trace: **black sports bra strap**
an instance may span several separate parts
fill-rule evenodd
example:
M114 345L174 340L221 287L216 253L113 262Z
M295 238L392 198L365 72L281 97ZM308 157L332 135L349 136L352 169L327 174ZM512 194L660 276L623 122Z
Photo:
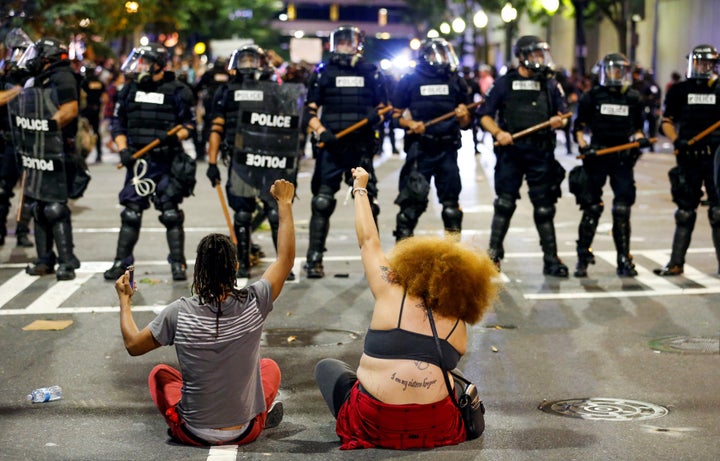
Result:
M460 319L457 319L455 324L451 330L448 334L445 339L447 341L448 339L452 334L455 330L459 323Z
M397 328L400 328L402 314L403 312L404 302L406 295L407 291L405 290L403 294L403 298L402 299L399 313L398 320Z

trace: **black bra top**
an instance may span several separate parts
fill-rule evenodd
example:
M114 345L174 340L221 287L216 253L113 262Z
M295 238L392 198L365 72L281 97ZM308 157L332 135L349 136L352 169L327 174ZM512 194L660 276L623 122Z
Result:
M397 327L389 330L368 329L364 344L364 353L369 356L382 359L402 359L426 362L442 368L434 337L401 329L400 325L406 292L404 292L399 315ZM445 362L444 368L452 370L457 367L461 355L447 340L454 331L460 321L459 318L446 338L439 338L440 344Z

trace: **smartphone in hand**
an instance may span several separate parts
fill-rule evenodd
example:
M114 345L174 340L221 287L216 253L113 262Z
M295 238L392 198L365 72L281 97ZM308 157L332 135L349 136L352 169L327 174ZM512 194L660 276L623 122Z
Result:
M134 269L135 271L134 265L131 265L127 267L127 269L129 272L129 284L133 290L134 291L135 291L134 278Z

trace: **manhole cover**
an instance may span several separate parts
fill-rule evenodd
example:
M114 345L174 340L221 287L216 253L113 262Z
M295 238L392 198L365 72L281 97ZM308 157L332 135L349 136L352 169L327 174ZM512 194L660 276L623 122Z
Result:
M281 329L264 329L261 339L261 345L271 347L295 347L322 346L341 345L349 343L355 340L359 337L358 333L352 331L328 329Z
M545 412L562 416L577 418L588 420L622 421L655 419L666 415L669 411L664 407L649 403L631 400L610 398L584 398L543 402L538 408Z
M650 347L654 350L665 352L669 352L689 354L720 354L720 338L699 337L673 336L671 337L659 338L650 342Z

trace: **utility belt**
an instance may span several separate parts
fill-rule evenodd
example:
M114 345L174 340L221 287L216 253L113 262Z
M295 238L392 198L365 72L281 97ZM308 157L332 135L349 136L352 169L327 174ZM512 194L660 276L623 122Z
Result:
M454 148L456 149L460 147L460 138L459 133L452 133L454 134L440 135L432 135L424 134L419 137L419 146L421 150L446 150L449 148Z
M513 144L519 147L526 149L538 150L541 151L554 150L555 146L554 137L551 138L551 134L554 136L554 132L550 132L543 130L543 131L527 135L519 138L513 141Z

